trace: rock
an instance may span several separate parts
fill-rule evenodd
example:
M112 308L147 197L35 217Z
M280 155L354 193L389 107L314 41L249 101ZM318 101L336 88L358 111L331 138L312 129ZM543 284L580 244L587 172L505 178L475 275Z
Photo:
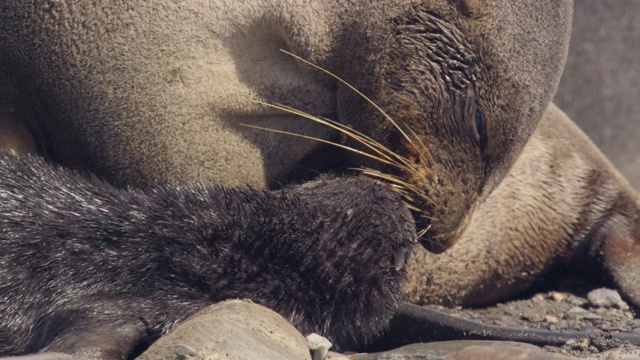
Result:
M577 359L577 358L556 354L546 353L539 349L524 348L518 346L505 345L501 346L469 346L443 359L444 360L560 360Z
M546 353L539 348L529 344L514 342L462 340L464 341L449 341L407 345L390 351L356 356L356 360L470 360L561 360L578 359L562 355Z
M325 360L328 356L329 349L331 348L332 344L329 340L322 336L316 333L312 333L306 337L309 345L309 348L311 352L313 360Z
M161 338L138 358L143 360L178 359L204 359L211 360L215 359L236 360L244 359L251 360L259 359L264 360L311 360L308 343L304 337L287 321L280 315L265 307L247 301L231 300L213 305L196 314L179 325L171 332Z
M547 323L554 324L558 323L559 319L555 316L551 315L546 315L544 318L544 319Z
M543 294L536 294L531 298L532 302L537 303L543 302L545 299L545 295Z
M553 291L551 293L551 298L555 301L560 301L564 300L567 296L567 294L565 293Z
M533 323L541 322L545 320L545 314L541 312L537 309L528 309L522 314L523 318Z
M587 298L592 306L597 307L606 308L610 308L615 307L619 309L625 310L629 309L628 303L624 302L619 294L616 290L603 288L599 289L595 289L588 293Z

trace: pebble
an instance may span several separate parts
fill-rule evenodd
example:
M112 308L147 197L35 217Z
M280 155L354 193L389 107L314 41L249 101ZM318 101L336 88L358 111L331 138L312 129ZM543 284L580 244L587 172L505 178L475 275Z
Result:
M597 307L606 308L610 308L615 307L622 310L629 310L629 305L623 301L619 293L615 290L602 288L590 291L587 295L587 298L592 306Z
M541 322L545 320L545 314L540 312L540 310L534 309L527 309L523 314L523 318L533 323Z
M312 333L306 337L312 356L312 360L324 360L328 358L328 353L333 344L326 338L316 333Z
M535 303L539 303L544 301L545 300L545 296L542 294L536 294L530 299Z
M565 293L554 291L552 291L551 294L551 298L555 301L560 301L564 300L567 296L567 294Z
M558 323L559 319L555 316L551 315L546 315L544 318L544 319L547 323L554 324Z

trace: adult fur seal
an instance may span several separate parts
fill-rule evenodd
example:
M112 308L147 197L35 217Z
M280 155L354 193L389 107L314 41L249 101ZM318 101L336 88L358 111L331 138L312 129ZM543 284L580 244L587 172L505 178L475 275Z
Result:
M10 156L0 151L0 224L2 231L0 242L0 354L18 354L42 350L72 354L84 358L122 359L128 357L134 349L149 343L198 310L210 304L229 298L250 298L280 312L304 333L319 332L327 335L343 348L365 343L378 335L389 320L401 297L401 286L405 276L406 255L416 240L412 217L398 195L385 187L363 178L325 178L279 191L231 190L216 186L185 188L162 187L148 193L117 189L93 177L83 177L35 158Z
M556 90L567 52L571 12L571 1L510 2L441 1L298 1L288 0L249 2L223 1L196 1L180 4L37 2L10 0L0 5L0 62L4 76L13 80L27 107L34 115L22 121L45 157L67 166L89 170L116 185L186 184L203 181L232 186L272 187L287 180L293 169L318 169L318 155L313 163L305 162L317 143L241 127L241 122L325 138L332 136L326 128L255 103L259 101L283 103L316 115L330 116L376 140L406 158L405 166L390 170L414 186L415 192L408 200L418 212L419 227L431 229L425 244L441 250L453 244L464 229L473 207L491 191L505 174L536 125ZM361 90L401 125L403 132L390 125L383 115L350 90L280 51L283 47L334 73ZM367 165L359 158L350 160L357 165Z

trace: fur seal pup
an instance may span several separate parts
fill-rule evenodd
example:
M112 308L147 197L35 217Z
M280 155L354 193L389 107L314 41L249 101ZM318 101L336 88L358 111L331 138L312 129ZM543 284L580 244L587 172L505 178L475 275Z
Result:
M225 299L248 298L267 306L285 316L301 331L324 333L341 348L366 344L381 333L399 303L409 247L416 243L415 228L411 215L395 192L364 178L324 178L280 191L234 190L218 186L176 187L159 187L146 192L118 189L94 177L85 177L30 156L18 157L0 153L0 310L0 354L21 354L39 351L61 352L81 357L124 359L170 330L173 326L204 307Z

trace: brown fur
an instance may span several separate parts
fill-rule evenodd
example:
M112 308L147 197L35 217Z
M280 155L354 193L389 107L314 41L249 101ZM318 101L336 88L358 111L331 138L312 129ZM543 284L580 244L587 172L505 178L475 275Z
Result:
M235 186L275 187L296 177L297 170L319 169L317 163L332 163L315 142L239 126L246 123L334 140L336 133L255 102L283 103L315 115L327 116L368 135L407 160L406 167L385 166L358 156L341 154L351 165L366 166L401 178L418 190L404 199L415 208L420 225L429 228L424 244L439 252L461 241L439 257L419 249L412 263L413 275L405 290L415 302L476 304L491 301L520 291L558 264L588 258L601 265L625 295L638 305L638 196L571 122L549 103L556 90L566 56L572 3L568 1L380 1L372 2L272 0L255 2L113 3L8 1L0 6L0 88L12 94L0 106L0 130L4 130L0 146L22 152L37 152L56 162L95 173L114 184L148 187L158 184L187 184L203 181ZM278 51L284 48L334 73L366 94L400 124L405 136L364 99L331 78ZM478 113L487 122L478 137ZM27 109L18 114L4 109Z
M404 170L397 173L427 193L428 202L418 197L413 205L421 210L420 226L432 228L424 243L440 251L455 242L477 203L487 196L505 174L539 120L556 89L567 52L571 11L571 1L514 2L510 1L392 1L366 2L277 0L256 2L223 1L212 4L198 1L176 4L53 2L45 3L11 0L0 6L0 66L9 80L21 83L22 100L40 116L24 123L43 155L64 165L89 170L115 184L143 187L161 183L184 184L202 181L231 185L275 186L295 177L294 169L317 169L318 155L305 162L317 143L239 126L246 123L326 138L333 136L326 128L260 105L255 100L284 103L313 114L334 117L407 157L419 170L420 177ZM426 149L399 136L376 110L334 80L278 51L283 47L343 77L387 111L406 130L411 129ZM487 143L482 151L474 140L474 109L484 112ZM359 157L351 165L368 165Z
M410 278L405 288L411 301L418 303L477 305L495 301L519 293L554 270L598 273L611 281L633 304L640 305L640 268L640 198L637 193L572 121L554 105L550 105L541 122L508 175L472 216L471 224L456 245L441 255L436 256L421 249L417 250L410 264Z

